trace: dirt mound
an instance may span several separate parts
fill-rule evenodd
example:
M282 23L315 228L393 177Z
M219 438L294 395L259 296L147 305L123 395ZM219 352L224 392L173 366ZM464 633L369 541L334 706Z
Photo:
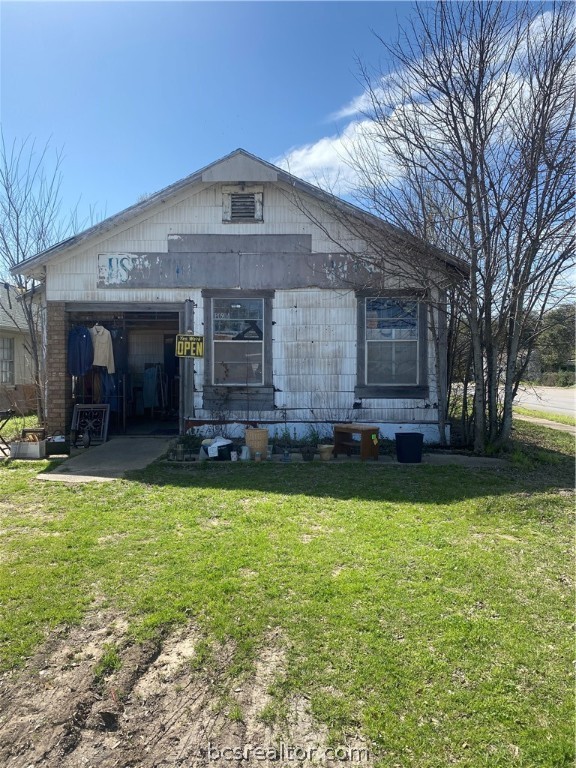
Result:
M192 626L180 628L162 643L130 644L126 637L126 623L118 617L102 611L92 614L81 626L55 633L23 671L5 674L0 680L0 764L12 768L129 768L154 768L210 766L217 768L240 765L263 766L339 765L343 762L366 765L370 762L365 743L355 737L336 749L328 747L327 731L312 720L306 698L288 702L287 713L281 724L265 715L270 704L269 686L283 674L285 661L280 633L271 633L256 662L254 678L238 684L230 681L228 671L232 656L232 648L215 649L209 673L193 663L202 638Z

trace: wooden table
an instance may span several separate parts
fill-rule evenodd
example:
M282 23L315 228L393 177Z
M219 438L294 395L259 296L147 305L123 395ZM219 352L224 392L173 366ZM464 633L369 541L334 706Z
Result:
M335 458L340 453L346 453L347 457L351 455L351 449L360 446L360 456L362 460L371 458L378 461L379 445L379 429L377 426L358 423L349 423L347 424L335 424L333 428L334 430L334 443L333 454ZM354 440L351 437L356 434L360 435L360 441Z

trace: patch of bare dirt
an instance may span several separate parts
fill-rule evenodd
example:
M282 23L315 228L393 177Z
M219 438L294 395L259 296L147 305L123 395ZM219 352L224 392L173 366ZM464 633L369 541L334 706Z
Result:
M204 672L192 664L201 638L193 626L181 627L162 643L130 644L126 637L127 622L105 611L95 611L81 626L54 633L25 669L0 677L0 765L14 768L182 768L257 766L264 768L315 766L371 765L365 742L354 733L336 749L329 747L327 730L314 721L306 697L290 700L281 723L270 716L272 699L269 691L272 684L284 675L286 660L280 632L271 631L256 662L254 676L240 682L231 681L228 672L233 655L231 646L214 650L213 661ZM96 678L100 660L113 644L122 660L120 668L104 680Z

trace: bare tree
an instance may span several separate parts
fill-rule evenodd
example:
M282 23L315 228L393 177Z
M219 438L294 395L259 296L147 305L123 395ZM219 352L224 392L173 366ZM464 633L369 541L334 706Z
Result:
M356 195L361 206L468 264L470 278L446 284L454 330L465 327L469 340L473 409L469 421L475 451L506 444L511 436L513 400L538 333L547 313L570 292L569 277L574 265L574 12L571 3L548 5L475 0L470 2L441 2L419 6L397 45L383 43L392 65L385 73L361 68L367 105L349 161L361 180ZM395 263L388 257L390 240L366 237L365 253L360 256L378 277L376 283L415 274L423 286L436 286L446 277L426 259L415 259L411 253ZM337 213L352 236L365 237L347 214ZM536 333L527 333L536 318Z
M363 292L372 296L389 295L391 290L399 289L403 295L410 294L426 306L425 318L434 349L434 358L437 402L432 405L437 411L440 444L447 444L447 418L450 402L450 376L445 353L453 344L456 316L453 310L456 300L456 286L469 275L468 265L460 258L452 256L416 233L417 227L411 227L412 231L366 214L363 210L327 192L320 196L315 188L313 204L300 190L306 190L306 184L298 180L286 195L290 202L314 224L334 246L333 256L345 260L336 267L339 284L348 285L350 290Z
M27 140L7 145L4 135L0 132L0 276L4 282L4 290L0 290L0 306L16 326L28 334L27 350L31 360L36 393L36 407L38 418L42 423L45 413L45 378L43 332L43 302L38 300L39 283L18 273L17 268L20 263L64 239L74 229L75 217L73 213L66 221L61 215L61 176L62 154L56 151L52 157L49 142L38 151L33 141Z

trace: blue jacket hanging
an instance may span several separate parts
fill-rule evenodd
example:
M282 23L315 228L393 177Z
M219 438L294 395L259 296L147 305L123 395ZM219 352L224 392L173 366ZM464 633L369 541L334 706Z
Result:
M88 328L81 326L74 326L70 331L68 337L68 374L75 376L82 376L90 370L93 362L93 346L91 336Z

